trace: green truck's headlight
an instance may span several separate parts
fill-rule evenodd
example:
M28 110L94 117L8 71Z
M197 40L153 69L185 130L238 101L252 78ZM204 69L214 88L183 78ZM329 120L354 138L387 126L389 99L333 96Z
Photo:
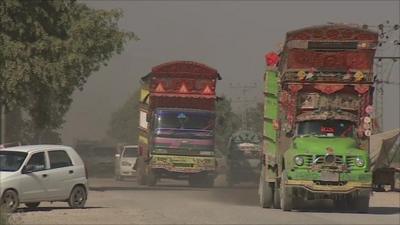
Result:
M294 159L294 161L297 166L302 166L304 163L304 158L301 156L296 156Z
M365 162L362 158L358 157L356 157L355 162L356 166L361 167L363 167L365 163Z

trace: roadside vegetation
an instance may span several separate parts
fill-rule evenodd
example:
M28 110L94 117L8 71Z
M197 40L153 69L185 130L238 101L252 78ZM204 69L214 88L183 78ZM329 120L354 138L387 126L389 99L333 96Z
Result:
M0 46L2 50L0 54L0 107L6 108L6 138L1 142L44 143L60 142L60 137L58 131L64 123L64 117L72 102L72 94L78 90L82 90L89 77L103 66L116 54L120 54L129 40L139 40L133 32L120 30L118 23L122 15L122 10L112 10L94 9L79 1L71 0L48 1L42 0L30 1L22 0L2 0L0 4Z

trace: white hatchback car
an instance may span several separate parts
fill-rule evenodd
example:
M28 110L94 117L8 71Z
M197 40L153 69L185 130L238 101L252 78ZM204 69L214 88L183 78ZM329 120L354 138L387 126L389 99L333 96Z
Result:
M126 177L130 177L135 176L135 172L136 172L134 168L135 162L136 164L138 146L136 145L126 145L121 147L120 153L116 154L115 157L115 178L118 180L122 180Z
M73 148L67 146L55 145L29 145L27 146L22 146L0 149L0 186L1 206L11 212L16 210L20 203L24 203L27 207L32 208L38 207L41 201L53 202L56 201L63 201L68 202L69 206L73 208L83 208L87 200L88 188L87 173L83 161Z

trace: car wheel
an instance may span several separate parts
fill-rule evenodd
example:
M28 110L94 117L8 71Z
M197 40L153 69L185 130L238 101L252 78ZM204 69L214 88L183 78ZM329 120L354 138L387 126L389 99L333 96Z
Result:
M87 198L87 194L85 189L81 186L75 186L71 192L70 196L68 200L68 203L71 208L83 208L86 202Z
M33 202L31 203L25 203L25 206L28 208L37 208L40 204L40 202Z
M3 208L8 212L13 212L18 208L19 204L19 200L18 195L15 191L11 190L8 190L4 192L2 197L1 200L1 208Z

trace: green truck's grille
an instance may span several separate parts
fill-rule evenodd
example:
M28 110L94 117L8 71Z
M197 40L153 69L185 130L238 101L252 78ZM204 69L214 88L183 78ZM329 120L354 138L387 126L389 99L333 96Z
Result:
M347 167L348 167L350 168L355 166L355 162L356 156L347 156L346 159L346 163Z
M193 167L193 164L189 163L174 163L174 166L177 167Z
M325 162L325 155L302 155L302 156L304 159L304 166L309 167L310 167L313 165L323 165ZM335 155L335 164L338 165L346 164L347 167L351 167L355 166L355 160L356 156L349 156Z
M325 155L316 155L315 157L315 161L314 159L315 164L324 164L325 162ZM337 155L335 155L335 163L338 164L343 164L343 156Z

